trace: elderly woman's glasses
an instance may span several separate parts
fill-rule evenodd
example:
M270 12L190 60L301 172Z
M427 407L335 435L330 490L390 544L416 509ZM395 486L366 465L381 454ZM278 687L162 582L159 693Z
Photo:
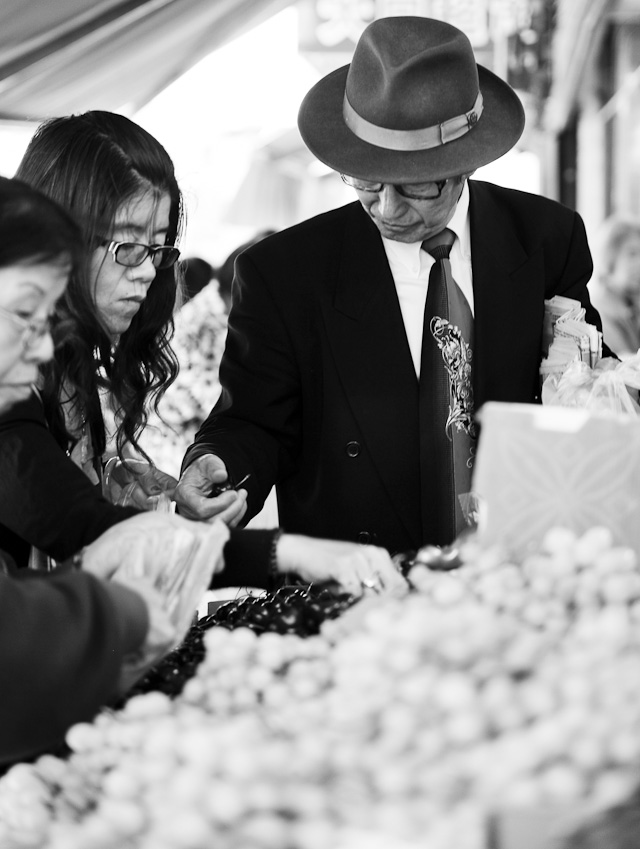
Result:
M339 174L345 184L357 190L372 193L377 193L381 192L385 185L392 185L398 194L405 198L415 200L434 200L440 197L448 179L433 182L410 184L386 184L382 182L372 182L352 177L344 174Z
M101 244L107 247L108 252L112 254L115 262L125 267L138 267L150 256L155 269L165 269L174 265L180 256L180 250L172 246L149 245L131 242L121 242L104 240Z
M38 343L50 330L50 317L39 319L26 319L12 312L0 307L0 315L4 316L14 323L21 331L21 343L24 350Z

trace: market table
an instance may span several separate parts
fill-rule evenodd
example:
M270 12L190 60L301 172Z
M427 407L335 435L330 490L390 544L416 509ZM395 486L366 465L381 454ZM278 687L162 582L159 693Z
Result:
M595 528L580 538L559 528L547 534L540 551L514 563L497 545L485 549L471 536L462 548L460 568L444 571L415 562L408 573L413 589L404 599L372 595L360 601L299 587L225 605L193 626L184 644L148 675L125 703L102 712L93 722L72 727L67 736L69 752L13 767L0 781L0 845L5 849L306 849L562 849L591 848L583 834L607 833L606 849L628 847L616 831L637 814L640 761L640 574L634 552L613 545L610 532ZM581 843L570 836L582 827Z

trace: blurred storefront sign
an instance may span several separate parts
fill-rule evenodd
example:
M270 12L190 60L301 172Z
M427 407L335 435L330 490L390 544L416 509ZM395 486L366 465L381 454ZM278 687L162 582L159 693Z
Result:
M475 48L486 49L490 41L489 19L492 0L298 0L300 26L299 47L302 54L324 73L349 62L355 46L364 28L376 18L403 15L427 16L447 21L461 29L467 34ZM522 0L500 0L500 4L518 3Z
M299 22L299 52L316 67L321 74L325 74L349 62L356 44L363 30L376 16L376 0L298 0Z
M505 78L511 75L515 78L509 81L517 87L530 88L531 78L540 68L541 46L546 45L545 34L548 27L548 10L556 0L298 0L299 20L299 50L323 74L349 62L356 44L364 28L374 19L387 16L410 15L431 17L449 22L467 34L476 52L477 60Z

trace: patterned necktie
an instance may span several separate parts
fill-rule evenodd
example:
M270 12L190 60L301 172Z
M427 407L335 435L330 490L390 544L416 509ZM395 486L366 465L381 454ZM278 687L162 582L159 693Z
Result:
M426 543L445 545L451 543L466 525L459 497L470 492L472 464L475 451L476 427L473 421L473 402L471 376L473 317L467 300L452 277L449 255L455 236L449 229L422 243L422 248L432 255L436 261L431 269L424 318L420 384L420 414L423 533Z

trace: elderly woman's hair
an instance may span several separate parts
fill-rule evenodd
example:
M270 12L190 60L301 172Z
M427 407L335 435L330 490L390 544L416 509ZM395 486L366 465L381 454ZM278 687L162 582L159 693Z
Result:
M55 336L56 350L53 362L43 367L45 403L51 424L61 442L69 439L59 410L59 395L62 385L71 394L79 410L87 416L97 454L105 450L105 436L98 395L102 370L118 411L117 447L120 454L127 441L144 454L137 441L152 409L157 411L160 397L177 376L179 363L169 343L174 331L173 315L180 288L180 266L158 270L146 298L127 331L122 334L115 348L96 311L88 261L83 271L73 276L61 304L61 319ZM141 192L152 191L158 198L167 193L170 198L170 218L166 244L179 244L184 221L183 203L171 159L162 145L143 128L122 115L101 111L50 119L38 128L27 148L16 175L57 201L75 217L82 229L87 257L111 234L118 210Z
M0 268L16 265L46 264L50 263L68 266L71 272L77 272L83 261L84 253L80 229L70 215L56 203L42 193L20 180L0 177Z

